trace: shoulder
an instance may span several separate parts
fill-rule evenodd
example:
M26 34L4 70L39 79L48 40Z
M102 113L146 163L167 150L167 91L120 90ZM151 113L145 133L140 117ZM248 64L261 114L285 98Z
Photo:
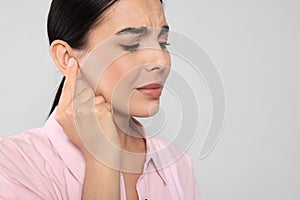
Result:
M55 195L56 185L64 186L64 172L67 171L65 165L62 161L50 142L46 133L43 127L40 128L36 128L14 135L0 138L0 197L3 195L17 194L23 196L34 197L30 199L37 199L42 196L51 198L54 193Z
M15 178L21 180L23 176L23 178L28 180L29 176L38 176L43 177L48 176L49 170L54 167L56 168L62 165L61 160L55 149L52 145L43 127L28 130L15 135L0 138L0 175L3 175L7 177Z
M18 134L4 137L0 138L0 168L1 174L6 173L12 172L16 173L20 173L20 171L24 171L28 165L38 165L42 161L44 162L47 157L51 151L50 143L45 133L42 128L34 128ZM22 168L19 167L22 166Z
M15 135L7 136L0 138L0 146L1 152L5 151L6 153L13 152L17 149L22 150L20 149L26 150L26 148L29 148L33 146L31 145L35 145L40 143L44 143L44 144L48 143L47 138L48 137L44 134L43 133L43 128L35 128L20 133Z
M45 140L47 137L43 134L44 132L43 127L38 127L40 128L35 128L22 132L18 134L2 137L0 137L0 145L6 144L9 143L14 143L14 142L23 144L35 142Z
M49 139L48 138L43 128L41 127L42 128L37 128L31 129L15 135L9 136L4 137L0 138L0 158L3 158L3 154L7 155L4 157L12 156L10 157L16 159L21 155L23 159L31 157L38 155L43 155L44 152L49 151L50 145ZM0 162L3 163L2 160Z

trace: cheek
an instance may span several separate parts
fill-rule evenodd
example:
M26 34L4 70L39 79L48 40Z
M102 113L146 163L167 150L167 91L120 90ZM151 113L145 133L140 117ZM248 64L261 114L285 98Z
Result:
M134 60L127 57L129 56L121 58L120 58L107 67L102 76L98 82L97 90L96 91L96 95L103 95L106 101L112 103L112 96L113 90L117 88L121 85L126 86L126 75L130 73L136 64L137 63L132 61ZM123 90L130 89L125 87ZM128 80L128 82L129 82L133 80Z

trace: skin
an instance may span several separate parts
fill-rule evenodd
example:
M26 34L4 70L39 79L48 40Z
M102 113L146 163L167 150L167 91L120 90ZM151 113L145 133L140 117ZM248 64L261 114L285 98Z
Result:
M110 38L113 45L108 45L112 48L109 52L123 52L122 56L110 63L94 86L95 87L93 101L94 102L98 121L101 126L103 134L109 138L112 143L124 150L131 152L136 152L145 153L146 149L145 140L140 137L135 137L134 133L130 134L126 133L121 126L128 123L128 116L148 117L155 114L158 110L159 98L151 98L139 92L136 87L157 81L164 83L169 73L170 61L169 52L159 44L167 42L167 32L160 35L161 27L167 24L160 0L119 0L106 14L103 21L89 34L87 48L84 52L73 49L65 42L61 40L57 40L52 43L50 51L53 59L60 70L66 77L65 83L57 110L56 119L62 127L64 131L71 141L78 146L86 159L86 171L83 189L83 199L120 199L119 189L120 185L119 178L119 171L109 167L95 159L87 149L79 137L74 121L74 116L72 112L74 90L76 83L76 79L80 68L88 83L92 78L93 72L84 67L84 62L88 54L94 50L97 46ZM138 173L129 173L123 172L127 199L133 200L138 199L136 188L136 183L142 172L142 170ZM115 33L127 27L156 27L151 29L151 33L141 36L137 40L137 35L129 34L120 35L116 36ZM133 52L124 50L120 45L135 44L139 42L141 47L150 47L153 49L139 49ZM109 155L114 155L116 163L122 165L123 160L122 155L116 152L108 152ZM138 168L143 169L143 162L138 162ZM125 99L123 102L119 99ZM96 188L104 188L99 190Z

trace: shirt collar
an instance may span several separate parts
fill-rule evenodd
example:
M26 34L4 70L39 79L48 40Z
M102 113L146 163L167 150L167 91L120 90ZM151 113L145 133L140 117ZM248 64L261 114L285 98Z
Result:
M85 171L85 160L83 155L79 149L69 140L67 136L64 132L62 128L56 120L55 117L56 111L56 107L44 124L44 128L49 139L53 146L68 168L78 181L82 184L84 179ZM150 152L156 152L157 150L153 141L153 138L149 137L146 133L143 126L136 119L132 118L134 122L138 124L138 129L139 128L145 139L147 148L146 161L144 167L144 173L147 169L147 166L152 162L154 165L156 173L157 172L164 183L167 184L166 174L163 168L158 167L162 165L161 159L158 155Z
M151 137L147 134L144 128L141 123L134 118L132 118L133 120L138 126L136 126L141 134L142 134L143 138L145 138L147 151L145 164L144 169L144 173L147 169L147 166L151 164L153 164L156 172L158 173L164 183L167 184L167 180L165 172L165 170L159 166L162 166L162 159L159 155L158 153L160 149L157 148L157 142L155 142L155 140L153 136Z

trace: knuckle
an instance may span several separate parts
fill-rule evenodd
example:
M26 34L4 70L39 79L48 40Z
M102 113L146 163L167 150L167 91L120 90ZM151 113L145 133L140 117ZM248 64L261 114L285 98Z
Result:
M99 104L105 102L105 100L103 96L96 96L95 98L95 102L94 100L95 104Z
M108 110L107 111L111 112L111 104L109 103L104 103L104 107Z
M97 114L103 116L109 116L111 114L107 109L105 105L101 104L99 105L95 108L96 115Z
M83 115L87 113L85 106L82 104L80 105L76 108L76 113L80 115Z
M72 107L68 107L65 111L64 114L67 116L65 117L73 116L73 111Z
M76 109L76 114L80 116L87 117L91 116L92 110L93 112L93 106L92 108L88 102L87 104L83 103L84 104L80 104Z
M56 113L55 118L56 121L59 122L62 120L61 114Z
M55 118L58 121L62 121L68 118L73 115L72 109L69 107L65 108L57 107Z
M87 91L87 95L91 97L94 97L95 95L93 90L92 89L88 89Z

